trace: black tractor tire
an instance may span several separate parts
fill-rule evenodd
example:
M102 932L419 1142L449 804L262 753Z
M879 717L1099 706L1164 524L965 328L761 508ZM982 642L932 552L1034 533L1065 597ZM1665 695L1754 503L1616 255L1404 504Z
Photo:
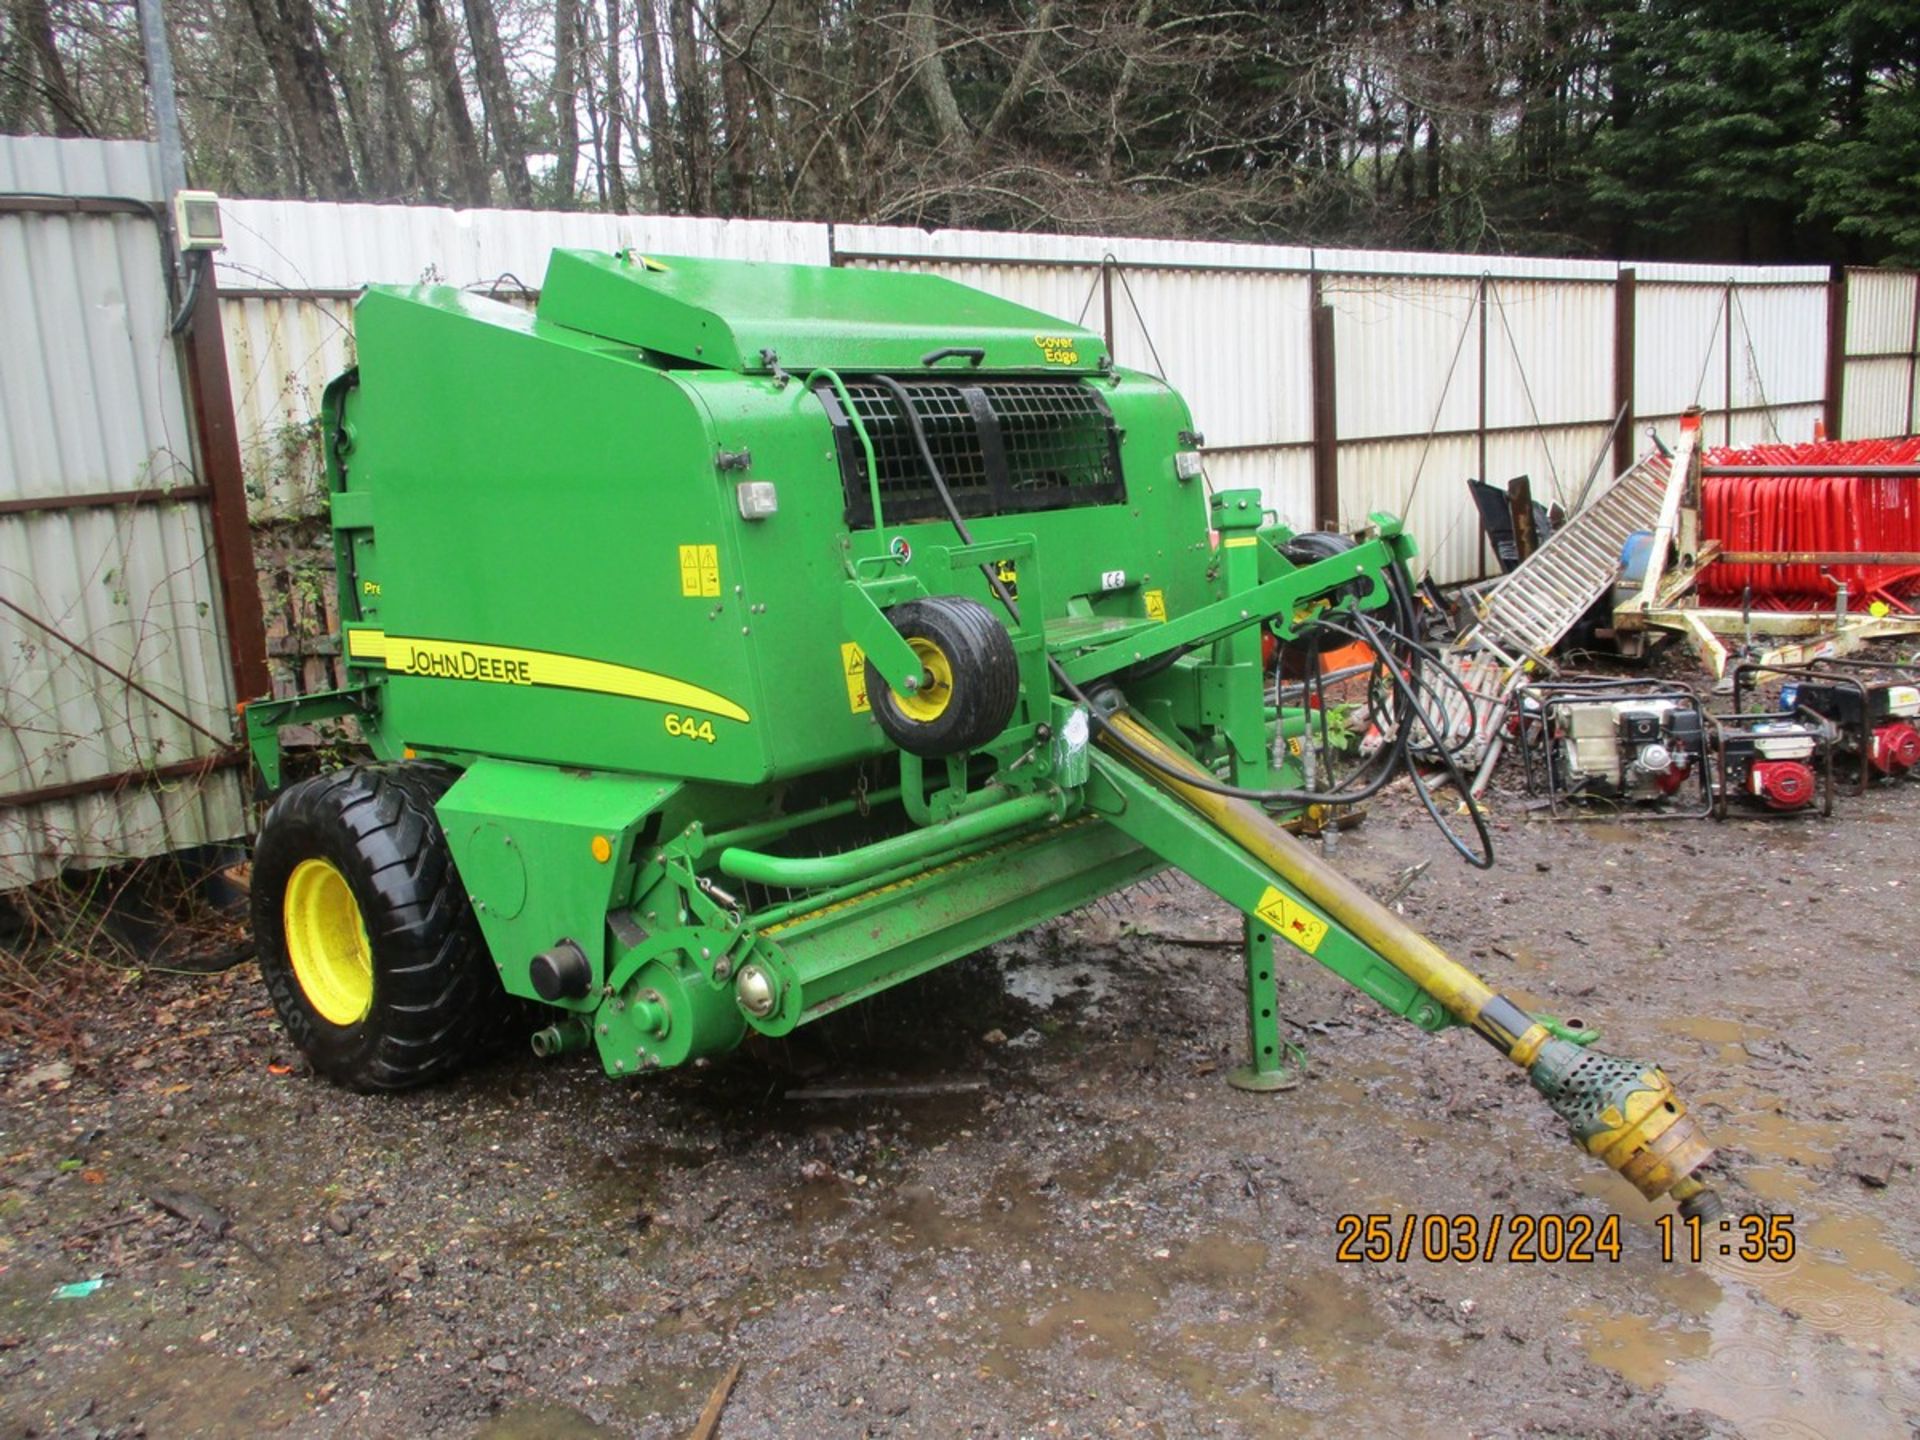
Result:
M869 659L864 678L873 714L882 731L900 749L924 758L946 757L974 749L1000 735L1013 715L1020 691L1019 665L1009 633L986 606L965 597L939 596L897 604L886 612L890 623L927 662L928 683L922 691L904 698L896 695Z
M424 761L351 767L309 779L283 791L266 814L254 851L251 904L259 962L271 1000L291 1039L320 1075L359 1091L400 1091L442 1079L486 1051L496 1039L507 1002L433 806L460 772ZM290 885L306 901L319 892L329 905L289 902ZM294 949L315 989L302 980ZM350 931L356 918L360 937L357 947Z

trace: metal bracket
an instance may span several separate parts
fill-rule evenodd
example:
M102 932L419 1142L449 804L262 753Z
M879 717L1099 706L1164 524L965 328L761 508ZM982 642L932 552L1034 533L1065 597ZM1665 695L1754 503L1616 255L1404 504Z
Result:
M319 692L282 699L248 701L243 710L247 743L254 763L268 794L277 791L282 784L282 751L280 733L283 727L350 715L370 715L376 710L379 685L369 685Z

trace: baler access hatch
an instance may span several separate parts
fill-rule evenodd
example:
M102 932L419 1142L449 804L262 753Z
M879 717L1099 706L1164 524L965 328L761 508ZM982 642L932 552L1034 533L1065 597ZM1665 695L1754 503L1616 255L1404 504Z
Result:
M903 380L899 385L909 397L956 504L966 518L1122 503L1127 499L1119 455L1119 432L1108 406L1095 388L1078 380ZM944 508L894 393L879 381L847 379L846 393L872 444L884 515L890 522L945 518ZM865 449L830 384L816 389L834 427L849 528L869 528L874 523Z

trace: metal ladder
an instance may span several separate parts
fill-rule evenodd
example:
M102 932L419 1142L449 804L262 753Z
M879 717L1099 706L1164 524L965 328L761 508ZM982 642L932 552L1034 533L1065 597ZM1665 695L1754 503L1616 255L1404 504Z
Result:
M1482 599L1478 623L1469 635L1512 655L1545 657L1616 580L1624 543L1634 531L1655 528L1669 483L1669 460L1655 452L1646 456L1612 482L1511 573L1502 578Z
M1615 581L1625 540L1635 531L1655 528L1671 479L1669 460L1655 452L1646 456L1607 485L1523 563L1494 584L1481 599L1478 621L1451 644L1443 657L1474 703L1453 686L1443 686L1447 741L1465 764L1479 763L1503 723L1514 688L1524 679L1527 660L1542 661Z

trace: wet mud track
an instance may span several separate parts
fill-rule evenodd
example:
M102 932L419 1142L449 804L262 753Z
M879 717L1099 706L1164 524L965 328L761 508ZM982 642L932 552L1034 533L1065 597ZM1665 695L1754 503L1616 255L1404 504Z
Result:
M1920 1215L1912 1166L1920 916L1911 862L1920 798L1912 789L1843 802L1835 820L1575 826L1525 820L1515 797L1498 798L1500 867L1485 875L1460 865L1412 808L1390 801L1337 841L1336 862L1379 892L1410 862L1433 860L1401 904L1409 918L1522 1002L1601 1025L1605 1047L1665 1064L1741 1180L1732 1211L1792 1215L1791 1261L1663 1258L1657 1208L1575 1149L1520 1075L1462 1031L1425 1038L1301 960L1284 963L1287 1032L1311 1050L1310 1082L1281 1096L1244 1095L1223 1083L1244 1044L1234 918L1187 881L1139 888L804 1032L796 1043L638 1084L603 1080L589 1062L509 1057L446 1086L394 1100L347 1095L309 1077L275 1031L251 966L211 979L151 975L89 1001L90 1059L68 1074L41 1055L6 1056L0 1092L0 1435L686 1435L717 1378L742 1361L723 1436L1907 1436L1920 1421ZM1620 1216L1618 1261L1337 1261L1340 1216ZM952 1085L946 1093L804 1101L789 1089Z

